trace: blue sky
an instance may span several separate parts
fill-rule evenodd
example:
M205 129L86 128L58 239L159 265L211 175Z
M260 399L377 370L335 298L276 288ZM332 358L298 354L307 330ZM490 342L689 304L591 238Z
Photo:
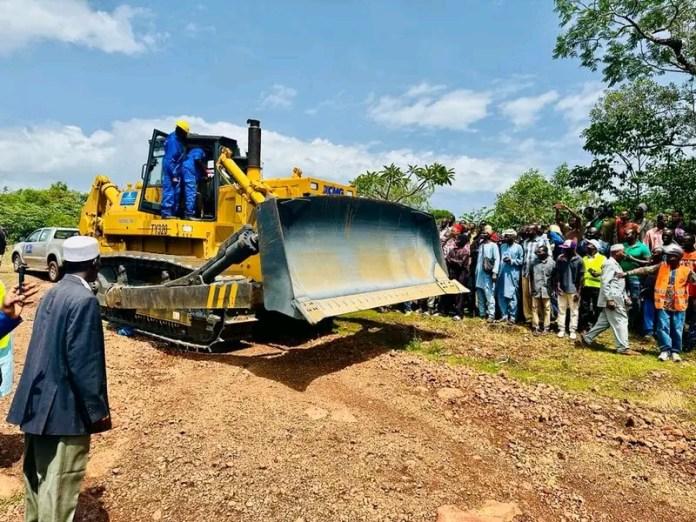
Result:
M343 181L392 161L402 165L439 161L456 169L455 186L436 192L432 205L460 212L488 204L525 169L535 167L549 174L561 162L577 163L585 159L578 135L602 89L599 76L579 67L576 61L551 59L558 23L550 0L368 1L140 2L61 0L6 0L0 3L0 25L8 28L0 46L0 156L0 186L44 186L59 179L85 191L98 171L121 183L136 180L146 154L146 141L154 126L168 130L178 116L190 117L194 132L220 132L245 141L244 123L250 116L261 119L264 130L263 157L266 176L283 176L297 164L308 174Z

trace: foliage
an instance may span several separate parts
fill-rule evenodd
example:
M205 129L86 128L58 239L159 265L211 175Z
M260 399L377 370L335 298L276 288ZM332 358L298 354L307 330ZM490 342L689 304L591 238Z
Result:
M56 182L47 189L22 189L15 191L6 190L0 193L0 225L7 231L10 241L16 241L24 237L37 228L48 226L62 226L77 227L80 212L86 198L86 194L68 189L66 183Z
M570 176L570 171L566 165L561 165L550 180L536 169L531 169L522 174L511 187L497 196L490 219L493 224L500 229L520 226L525 224L536 223L548 224L554 222L555 214L554 204L560 202L565 204L572 209L577 209L588 204L591 199L591 194L574 191L567 183Z
M409 165L405 172L393 163L379 171L367 171L361 174L355 179L351 181L361 196L400 203L424 210L429 208L428 202L436 187L451 185L454 179L454 171L438 163L422 166Z
M477 225L485 221L487 222L490 221L493 210L487 207L483 207L478 209L477 209L463 213L460 217L460 220L466 223L477 224Z
M663 210L678 209L682 210L687 216L696 217L696 180L696 158L691 157L681 159L658 167L651 173L649 182L651 189L648 200L651 208Z
M601 65L605 81L612 85L627 79L631 80L668 72L684 73L696 77L696 0L555 0L555 8L565 32L558 36L553 57L579 57L583 66L596 70Z
M618 200L619 204L632 207L642 201L649 202L668 190L675 188L678 180L683 183L681 190L691 187L686 193L693 193L696 178L693 174L693 161L686 161L685 152L696 144L696 113L694 109L694 94L690 86L660 85L650 80L639 80L607 93L591 112L589 127L583 131L584 147L594 158L590 166L577 166L571 172L569 182L571 186L606 194Z
M436 221L441 222L439 221L454 219L454 214L448 210L442 209L431 209L430 214L434 217Z

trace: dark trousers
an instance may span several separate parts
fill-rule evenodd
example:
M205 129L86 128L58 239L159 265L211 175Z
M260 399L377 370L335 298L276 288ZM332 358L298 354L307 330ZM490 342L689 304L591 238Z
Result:
M601 310L597 306L600 288L586 287L581 288L581 300L579 316L578 330L581 332L589 330L596 322Z
M684 350L687 351L696 350L696 297L690 297L687 311L686 320L688 331L685 337L684 346Z
M640 278L636 277L629 277L626 280L626 289L628 294L632 301L630 309L628 310L629 324L629 330L635 332L642 332L642 324L641 301L640 299L642 286L642 282Z

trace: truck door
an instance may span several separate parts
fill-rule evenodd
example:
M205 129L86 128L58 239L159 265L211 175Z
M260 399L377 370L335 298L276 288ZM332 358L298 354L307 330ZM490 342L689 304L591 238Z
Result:
M33 245L33 260L35 269L47 270L47 254L48 244L51 240L54 232L54 230L50 228L44 228L41 232L37 240Z
M35 250L37 246L40 237L44 230L45 229L38 229L29 235L23 243L22 252L22 258L27 267L35 269L40 267L37 266Z

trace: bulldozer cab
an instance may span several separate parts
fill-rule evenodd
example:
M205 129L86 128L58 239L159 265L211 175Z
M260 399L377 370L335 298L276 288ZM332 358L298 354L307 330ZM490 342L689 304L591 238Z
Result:
M185 144L186 152L194 148L201 148L205 152L208 175L198 180L197 187L197 194L196 217L202 220L213 221L217 219L218 190L221 185L231 184L232 181L227 174L215 168L215 161L219 155L221 146L233 150L234 160L245 171L247 164L246 157L241 157L239 148L236 140L221 136L216 136L189 134ZM139 205L139 211L159 215L161 211L163 181L163 162L165 150L164 146L168 133L155 129L150 140L148 158L141 171L142 187ZM179 203L179 211L183 212L183 202L184 192L182 188L180 195L182 199Z

